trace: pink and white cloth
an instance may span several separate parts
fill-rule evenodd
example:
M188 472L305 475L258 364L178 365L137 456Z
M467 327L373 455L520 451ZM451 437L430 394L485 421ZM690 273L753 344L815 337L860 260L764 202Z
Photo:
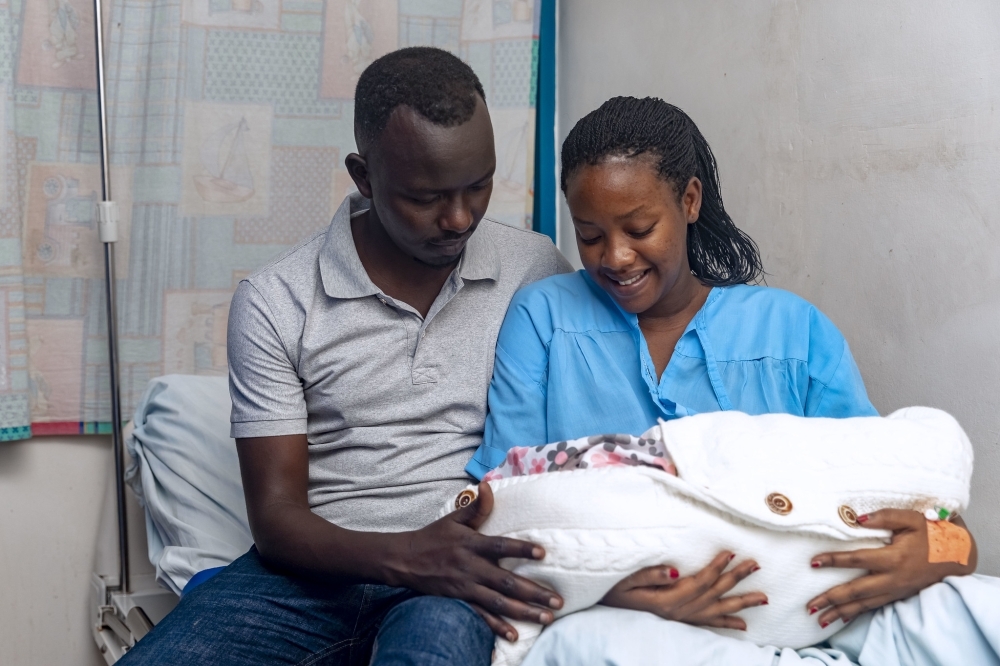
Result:
M657 468L675 476L677 475L676 468L662 440L643 436L639 437L625 434L604 434L530 447L514 447L509 450L505 461L485 475L483 480L488 481L560 471L565 471L591 468L645 466Z

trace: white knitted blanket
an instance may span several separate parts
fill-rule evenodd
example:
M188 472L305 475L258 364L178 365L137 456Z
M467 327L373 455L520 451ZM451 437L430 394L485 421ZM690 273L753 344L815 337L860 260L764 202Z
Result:
M595 605L616 582L642 567L670 563L684 576L697 572L724 548L737 553L737 562L752 557L762 568L739 584L732 593L764 591L770 604L741 611L748 631L715 630L762 645L799 648L820 642L841 628L839 621L822 630L805 606L813 596L865 573L858 570L810 568L811 557L821 552L883 546L890 533L858 527L854 517L883 508L912 509L933 517L966 509L973 463L972 445L952 416L935 409L916 407L900 410L887 417L836 419L716 412L661 423L642 436L663 441L678 470L678 477L651 467L615 467L566 471L490 481L496 506L480 532L532 541L546 548L544 561L504 560L502 566L557 591L566 602L558 617ZM513 644L498 638L494 666L515 666L521 662L542 628L517 622L520 640Z

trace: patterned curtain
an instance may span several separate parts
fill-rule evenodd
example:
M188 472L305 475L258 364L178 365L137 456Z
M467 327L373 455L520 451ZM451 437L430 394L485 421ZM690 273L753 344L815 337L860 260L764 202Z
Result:
M149 379L167 373L221 374L226 372L225 332L231 293L240 279L288 247L328 224L336 206L353 187L342 162L353 149L353 91L359 74L374 58L402 46L434 45L457 54L475 69L485 88L497 139L498 169L489 215L512 225L532 227L539 0L106 0L105 32L112 194L121 209L121 239L117 247L119 322L123 414L130 416ZM102 250L97 236L95 208L100 192L92 0L0 0L0 175L0 440L38 435L106 432L110 424Z

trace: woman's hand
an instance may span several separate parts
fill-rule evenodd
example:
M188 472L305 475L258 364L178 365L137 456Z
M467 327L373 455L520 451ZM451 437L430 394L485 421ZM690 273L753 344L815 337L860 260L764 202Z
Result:
M833 588L811 600L807 606L810 615L825 610L818 618L819 624L824 627L839 618L846 623L860 614L898 600L910 597L947 576L972 574L976 569L977 553L974 539L967 566L953 562L929 563L929 551L927 521L920 512L906 510L885 509L857 518L865 528L892 530L893 534L891 544L881 548L821 554L814 557L812 563L813 568L824 567L852 568L868 570L869 574ZM965 529L964 522L958 517L952 522Z
M746 622L733 614L745 608L768 604L766 594L755 592L723 598L738 583L759 568L753 560L743 561L727 573L726 568L735 555L723 551L710 564L693 576L680 578L676 569L668 566L649 567L638 571L621 581L605 595L601 603L608 606L651 612L663 618L697 625L746 630Z

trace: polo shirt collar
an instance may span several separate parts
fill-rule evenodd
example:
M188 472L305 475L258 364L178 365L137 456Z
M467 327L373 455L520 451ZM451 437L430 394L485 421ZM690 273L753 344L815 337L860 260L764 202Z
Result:
M371 280L362 264L355 245L350 223L352 217L370 208L371 202L355 191L347 196L335 214L329 228L319 258L320 273L325 292L330 297L343 299L358 298L381 294L380 290ZM498 281L500 277L500 261L493 242L481 225L466 244L457 272L463 280L489 280Z
M491 280L495 282L499 281L501 269L500 260L493 242L484 226L491 223L488 219L483 219L479 226L469 239L465 247L458 269L459 276L464 280Z
M329 297L345 299L358 298L379 294L380 290L372 282L362 264L354 242L350 223L353 215L369 210L371 203L357 191L347 196L335 214L326 235L326 239L319 257L320 274L325 291Z

